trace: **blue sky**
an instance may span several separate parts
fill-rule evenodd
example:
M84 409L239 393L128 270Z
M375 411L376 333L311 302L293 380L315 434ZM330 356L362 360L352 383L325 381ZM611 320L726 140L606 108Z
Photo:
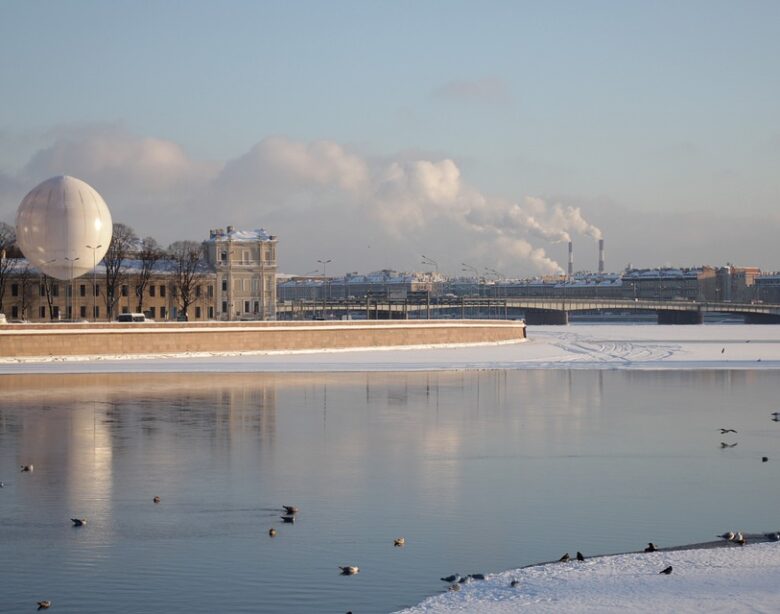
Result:
M0 4L0 219L11 221L22 195L50 174L73 173L98 188L116 217L165 242L178 238L169 221L187 219L178 230L195 238L214 225L268 226L284 237L289 268L304 269L315 249L319 256L333 251L342 271L382 265L418 269L416 250L435 250L453 273L463 258L518 274L551 271L530 255L534 248L563 263L565 248L529 233L523 222L509 232L504 221L512 202L546 226L564 223L553 207L579 207L583 218L604 231L612 266L733 262L780 268L777 246L780 145L780 2L288 2L16 2ZM346 191L338 171L312 179L310 166L323 162L317 153L300 167L289 151L322 141L339 148L335 155L364 161L366 178ZM420 162L438 163L454 160L459 190L433 203L427 182L419 193ZM369 256L347 246L356 224L382 253ZM175 163L149 178L161 142L177 148ZM402 195L394 184L392 205L385 200L388 169L397 163L404 169ZM283 150L252 157L252 149L276 136ZM407 232L388 222L388 207L411 217ZM226 168L246 167L247 157L258 163L228 186ZM587 254L590 238L562 225ZM201 194L226 201L210 212ZM545 210L523 204L528 197L544 200ZM105 162L106 151L121 152L115 165ZM169 212L157 220L154 199ZM141 171L129 166L146 155ZM491 246L507 244L497 256Z

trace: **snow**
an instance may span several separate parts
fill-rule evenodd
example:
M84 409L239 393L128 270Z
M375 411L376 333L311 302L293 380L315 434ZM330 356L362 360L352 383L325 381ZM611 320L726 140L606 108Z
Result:
M0 357L0 374L43 372L76 373L112 372L331 372L496 369L780 369L780 326L763 325L697 325L685 326L625 325L584 325L528 327L528 340L520 343L401 348L368 348L321 351L232 353L207 353L193 354L20 359Z
M681 613L692 612L777 612L780 607L780 595L777 584L780 577L780 543L762 543L752 545L718 548L617 555L587 559L583 562L553 563L488 575L484 581L471 581L462 585L459 592L448 592L428 598L416 607L404 610L404 614L434 614L477 611L481 614L501 614L519 612L549 613L566 611L583 612L611 612L634 611ZM674 568L670 575L660 575L659 571L670 565ZM512 579L520 583L515 589L510 586Z

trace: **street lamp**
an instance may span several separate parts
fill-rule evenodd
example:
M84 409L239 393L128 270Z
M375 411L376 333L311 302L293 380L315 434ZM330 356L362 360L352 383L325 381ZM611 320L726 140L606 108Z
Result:
M74 262L80 260L80 257L70 258L64 256L64 260L70 263L70 277L69 282L70 306L69 310L68 319L73 320L73 276Z
M422 255L423 261L422 259L422 264L424 264L430 266L434 266L436 272L438 273L438 262L431 258L424 255Z
M92 319L96 321L96 270L96 250L102 247L102 243L93 247L89 245L85 246L93 251L93 287L92 291L93 297L93 310Z
M321 264L322 264L323 272L323 276L324 280L327 285L327 297L329 300L329 285L327 281L326 266L328 263L332 262L332 259L322 260L317 259L319 260L316 261Z

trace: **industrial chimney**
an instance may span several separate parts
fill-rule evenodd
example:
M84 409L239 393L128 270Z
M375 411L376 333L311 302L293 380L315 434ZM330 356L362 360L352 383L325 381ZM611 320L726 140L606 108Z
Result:
M602 275L605 271L604 248L604 240L599 238L598 245L599 250L598 265L598 273Z
M568 245L568 277L571 279L573 275L573 268L574 264L573 257L573 242L569 240Z

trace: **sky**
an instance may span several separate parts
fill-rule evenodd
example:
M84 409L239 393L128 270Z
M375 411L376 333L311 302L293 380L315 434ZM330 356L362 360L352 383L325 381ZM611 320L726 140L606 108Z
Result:
M6 0L0 4L0 221L14 223L18 205L29 190L52 175L73 174L98 189L115 219L164 244L180 239L204 239L212 227L263 228L278 236L280 271L303 274L320 269L317 260L329 260L328 274L377 269L496 272L511 277L556 273L566 266L568 238L574 242L575 269L597 268L596 238L605 239L607 268L737 264L780 270L780 47L778 2L658 1L480 2L240 2L48 1Z

